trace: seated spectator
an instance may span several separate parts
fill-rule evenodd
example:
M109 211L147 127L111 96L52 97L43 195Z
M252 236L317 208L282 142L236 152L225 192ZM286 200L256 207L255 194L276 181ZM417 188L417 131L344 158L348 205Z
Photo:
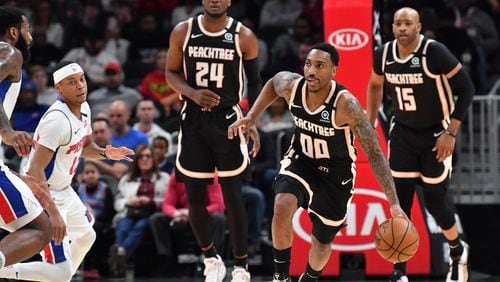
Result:
M41 105L37 103L37 88L34 83L24 78L21 85L21 91L19 95L18 101L13 112L12 117L12 123L15 130L25 131L33 135L34 132L41 118L50 106L46 105Z
M174 115L175 116L179 115L183 103L180 99L178 93L176 93L174 89L170 87L165 78L166 54L166 50L161 50L157 53L155 62L156 66L156 69L145 76L140 85L139 90L141 95L146 99L150 99L161 104L168 116Z
M119 62L122 65L126 63L128 56L128 51L130 44L129 40L121 37L121 27L119 26L117 18L114 16L110 16L107 21L106 30L106 44L105 51L115 57Z
M162 136L157 136L157 137L153 139L152 144L153 149L155 152L155 154L160 171L162 171L166 172L170 174L173 173L174 167L175 169L175 164L169 161L167 157L168 156L173 155L168 148L169 148L169 141L165 138Z
M36 8L34 12L33 26L40 27L44 30L45 34L46 34L47 42L52 44L58 48L62 48L63 42L64 27L57 20L57 15L54 14L54 8L50 0L41 0L36 2Z
M33 65L29 70L29 77L33 82L36 86L38 94L37 95L37 103L41 105L50 105L57 99L59 95L57 91L54 87L48 87L48 78L47 71L45 67L41 65Z
M130 117L130 113L128 107L124 101L118 100L112 103L109 107L108 111L111 128L112 136L112 145L120 147L120 146L124 146L133 150L135 150L139 145L143 144L148 145L149 141L145 134L135 129L131 128L128 124Z
M284 129L292 128L294 125L291 115L288 110L286 102L283 98L277 98L271 105L262 116L259 121L259 126L261 130L265 132L269 132L278 131Z
M96 240L86 256L84 262L84 278L91 279L98 279L102 270L102 265L105 264L107 256L107 247L113 243L113 239L111 227L111 221L114 215L113 198L111 191L106 183L100 180L100 173L98 168L95 164L95 162L86 161L83 166L82 181L78 188L78 194L82 201L93 215L95 222L93 227L97 235Z
M93 162L98 169L100 173L102 179L107 182L113 194L116 194L117 185L119 180L127 171L129 164L129 162L125 160L118 161L107 159L102 160L98 160L86 159L86 162ZM110 128L108 119L96 118L92 123L92 133L94 142L99 146L103 148L111 144L112 140L112 134Z
M70 50L63 58L63 60L76 62L84 69L89 86L89 90L97 88L105 83L105 66L111 63L115 63L118 64L118 60L104 50L105 44L106 44L103 28L88 28L84 33L84 47L77 47ZM93 111L97 113L94 109Z
M263 29L273 27L287 27L292 26L296 18L302 13L303 5L299 0L270 0L265 2L261 10L260 19L260 25L259 29Z
M103 86L91 92L90 93L87 100L94 113L105 112L107 111L111 103L118 100L124 101L128 107L129 112L131 112L142 98L137 90L123 85L124 75L120 66L118 63L109 63L104 68L105 77Z
M172 144L172 137L170 133L162 129L159 125L154 122L154 120L157 115L156 109L152 100L143 100L138 103L136 110L136 117L138 120L138 122L134 124L133 128L145 134L148 138L149 144L152 144L153 139L158 136L162 136L167 139L169 144ZM172 148L167 148L170 150Z
M32 34L33 38L33 42L30 48L31 57L30 58L30 64L37 65L50 66L59 62L63 54L60 49L59 49L51 43L47 42L46 33L44 29L34 25Z
M200 4L199 1L193 0L183 0L184 4L179 3L179 5L173 10L171 18L171 26L175 26L176 24L180 22L188 19L201 13L203 13L203 8Z
M149 229L149 216L161 209L169 178L169 174L159 171L154 155L154 151L146 145L141 145L135 150L136 154L133 162L131 163L129 173L122 177L118 185L118 192L115 198L114 206L117 213L113 221L116 223L115 232L115 243L111 248L111 254L110 259L112 272L116 276L123 276L127 260L133 263L134 254L144 235Z
M265 200L264 195L259 189L247 184L242 185L242 195L244 204L247 212L248 218L248 255L253 256L259 250L261 237L261 233L263 221L265 213Z
M170 176L169 183L161 211L152 215L150 219L151 227L159 255L170 257L174 257L181 253L192 253L199 254L201 253L191 229L189 218L189 210L184 183L176 181L175 173ZM224 245L225 233L225 226L224 205L221 187L216 177L213 184L208 185L206 203L208 212L210 215L210 228L211 236L217 249L222 250ZM186 235L191 233L191 237Z

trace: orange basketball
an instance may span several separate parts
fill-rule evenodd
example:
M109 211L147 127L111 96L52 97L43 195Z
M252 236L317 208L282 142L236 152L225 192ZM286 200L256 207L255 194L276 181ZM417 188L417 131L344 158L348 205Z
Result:
M419 244L419 236L417 231L412 222L405 218L401 217L394 218L390 218L381 223L378 228L375 237L375 241L376 249L382 258L393 263L398 263L407 261L412 258L415 253L417 252Z

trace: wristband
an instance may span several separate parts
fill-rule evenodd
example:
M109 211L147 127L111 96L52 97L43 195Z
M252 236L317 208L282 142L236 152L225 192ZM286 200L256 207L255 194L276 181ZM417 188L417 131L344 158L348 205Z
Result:
M444 133L454 138L456 138L456 135L447 130L445 130Z
M105 159L109 159L106 154L106 149L104 149L98 154L101 156L105 158Z

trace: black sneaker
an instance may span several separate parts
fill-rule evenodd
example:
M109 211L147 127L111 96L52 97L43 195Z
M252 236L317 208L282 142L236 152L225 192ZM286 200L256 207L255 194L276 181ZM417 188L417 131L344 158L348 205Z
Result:
M407 282L409 281L408 278L402 271L398 270L394 270L390 278L389 282Z

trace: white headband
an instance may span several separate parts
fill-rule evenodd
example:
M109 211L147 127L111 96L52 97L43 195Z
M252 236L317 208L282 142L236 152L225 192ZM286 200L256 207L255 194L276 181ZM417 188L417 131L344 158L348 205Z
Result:
M53 73L53 77L54 83L55 85L65 78L71 75L79 73L84 73L83 69L76 63L71 63L59 69Z

